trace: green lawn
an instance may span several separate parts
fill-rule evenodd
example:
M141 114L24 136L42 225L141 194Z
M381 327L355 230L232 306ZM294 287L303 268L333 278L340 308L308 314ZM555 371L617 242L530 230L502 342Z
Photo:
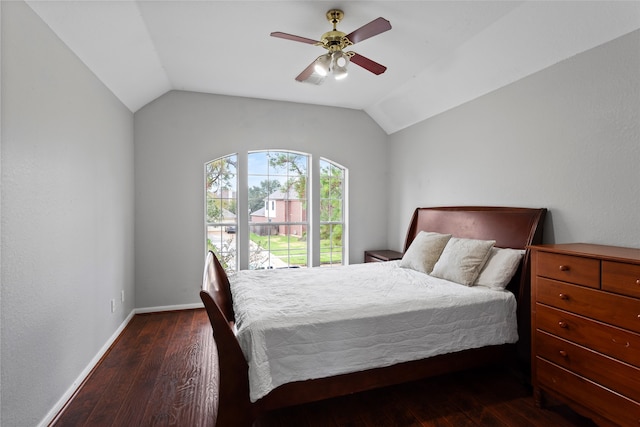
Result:
M307 241L294 236L275 235L269 236L261 236L251 233L251 240L264 249L270 251L272 255L277 256L281 254L284 261L286 261L286 254L289 253L290 257L290 265L307 266ZM320 251L321 249L320 260L321 264L335 263L341 263L342 259L341 248L333 246L333 259L331 259L331 244L330 240L326 239L320 241Z

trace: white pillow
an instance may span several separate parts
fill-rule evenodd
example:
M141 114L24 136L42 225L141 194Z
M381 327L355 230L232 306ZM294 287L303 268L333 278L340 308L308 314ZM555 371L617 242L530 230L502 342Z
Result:
M468 286L472 286L476 279L480 271L486 262L496 241L457 238L452 237L447 243L440 257L436 263L431 274L432 276L448 280Z
M495 248L491 250L488 260L479 274L474 285L484 286L494 289L504 290L511 280L517 269L526 250Z
M400 267L408 268L428 274L431 272L435 264L450 238L451 234L442 234L438 233L421 231L414 239L410 246L404 254L400 262Z

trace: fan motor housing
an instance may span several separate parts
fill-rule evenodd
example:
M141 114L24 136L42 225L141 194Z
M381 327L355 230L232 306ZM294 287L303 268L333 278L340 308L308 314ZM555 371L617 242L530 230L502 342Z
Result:
M321 38L322 47L323 47L331 52L339 51L352 44L354 44L346 37L346 33L336 30L337 25L344 17L344 11L337 9L331 9L326 14L326 18L333 26L333 30L323 34Z
M335 30L324 33L321 38L322 46L331 52L341 50L348 46L352 44L347 37L345 33L337 30Z

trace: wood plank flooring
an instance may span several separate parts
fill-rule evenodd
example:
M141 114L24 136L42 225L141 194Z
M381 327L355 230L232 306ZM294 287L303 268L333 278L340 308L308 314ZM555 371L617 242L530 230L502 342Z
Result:
M79 426L171 426L186 427L213 426L216 412L216 381L217 375L216 354L210 325L204 309L136 315L110 350L51 425L56 427ZM562 406L539 409L534 406L530 389L505 370L492 368L459 373L271 412L257 421L256 427L277 427L303 426L318 427L341 426L426 427L505 426L586 427L595 425Z

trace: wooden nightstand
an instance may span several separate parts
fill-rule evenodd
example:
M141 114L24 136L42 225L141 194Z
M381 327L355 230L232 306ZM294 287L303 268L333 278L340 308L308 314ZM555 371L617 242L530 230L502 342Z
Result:
M385 262L389 261L398 260L402 258L403 254L400 252L389 250L371 250L369 251L365 251L364 257L365 259L365 263L372 262Z

